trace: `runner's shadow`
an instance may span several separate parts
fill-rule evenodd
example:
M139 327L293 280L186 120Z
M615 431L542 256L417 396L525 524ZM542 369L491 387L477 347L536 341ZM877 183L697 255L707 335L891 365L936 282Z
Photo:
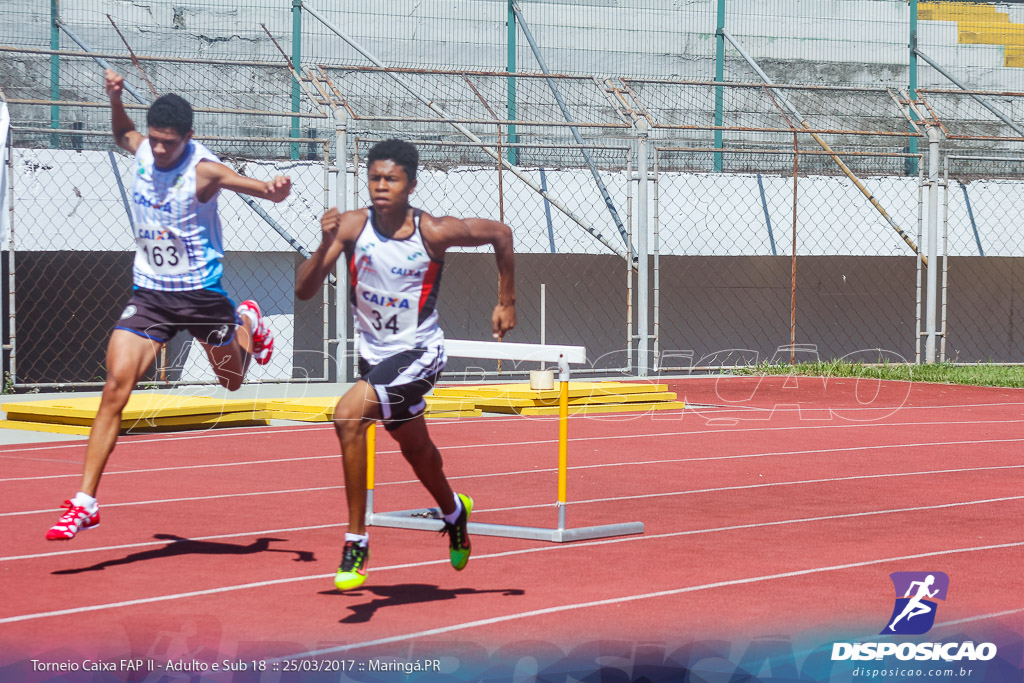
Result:
M341 591L337 590L323 591L320 595L358 596L367 591L380 596L365 603L349 606L352 614L340 620L340 623L367 623L380 608L448 600L453 600L463 595L473 595L489 593L497 593L507 596L520 596L526 593L521 589L502 589L480 590L468 588L442 589L435 585L423 584L401 584L389 586L376 586L355 591Z
M288 539L265 537L259 538L248 545L241 545L219 542L194 540L170 534L155 534L154 539L171 541L164 547L130 554L120 559L108 560L86 567L53 571L52 574L61 575L103 570L108 567L133 563L139 561L195 554L228 555L246 555L264 552L294 553L296 562L315 562L314 554L310 551L269 548L271 542L284 542Z

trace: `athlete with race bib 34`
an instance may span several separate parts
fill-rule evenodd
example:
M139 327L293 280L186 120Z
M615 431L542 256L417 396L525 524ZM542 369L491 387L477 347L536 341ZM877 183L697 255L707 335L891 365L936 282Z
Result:
M493 246L499 273L498 302L492 314L492 333L497 339L516 325L512 229L498 221L476 218L434 217L408 204L415 187L419 153L411 143L389 139L372 147L367 158L371 207L342 213L332 208L321 218L322 243L310 259L300 266L295 288L299 299L312 299L341 255L346 259L358 344L360 380L339 399L333 420L341 444L348 511L348 529L334 585L342 591L360 587L367 578L369 554L368 536L365 528L367 464L366 431L378 419L399 444L402 454L440 508L449 542L450 561L455 570L462 570L469 560L471 548L466 526L474 504L470 495L453 493L443 470L441 455L428 434L424 418L424 395L431 390L446 362L443 333L438 323L437 301L446 250L453 247Z

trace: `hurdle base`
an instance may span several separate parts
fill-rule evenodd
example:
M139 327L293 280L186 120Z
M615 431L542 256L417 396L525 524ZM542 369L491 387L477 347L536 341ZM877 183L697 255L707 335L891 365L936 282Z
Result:
M569 542L628 535L643 534L645 525L641 522L633 522L574 528L548 528L469 522L466 528L470 534L516 538L554 542ZM439 508L424 508L420 509L381 513L367 512L366 525L440 532L444 526Z

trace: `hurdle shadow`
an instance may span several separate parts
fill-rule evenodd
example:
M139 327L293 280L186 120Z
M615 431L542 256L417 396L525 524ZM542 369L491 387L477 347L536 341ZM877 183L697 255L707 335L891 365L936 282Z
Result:
M481 590L469 588L443 589L435 585L425 584L398 584L389 586L385 585L349 591L330 590L320 592L321 595L360 596L367 592L379 596L367 602L349 606L352 613L339 621L339 623L364 623L370 621L379 609L412 604L454 600L462 596L495 593L507 596L525 596L525 591L521 589L495 589Z
M242 545L212 541L195 540L170 534L154 534L154 539L170 541L165 547L133 553L122 558L104 561L90 566L70 569L56 570L50 573L57 575L75 574L91 571L101 571L110 567L157 559L190 555L248 555L267 552L287 553L296 555L293 561L300 562L315 562L314 552L303 550L292 550L280 548L271 548L270 544L276 542L287 542L285 538L261 537L247 545Z

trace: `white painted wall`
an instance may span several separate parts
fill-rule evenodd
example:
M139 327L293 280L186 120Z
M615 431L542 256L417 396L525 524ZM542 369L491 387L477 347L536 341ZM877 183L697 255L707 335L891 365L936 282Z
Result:
M15 149L15 248L32 251L131 251L135 246L107 153ZM766 217L756 174L662 173L659 178L657 207L651 190L651 245L655 240L653 218L657 209L661 253L684 255L770 255L769 222L778 254L789 254L792 240L792 178L761 175L768 212ZM895 256L911 252L852 182L841 176L813 176L799 178L797 254ZM498 218L497 175L494 169L459 168L447 172L422 168L413 202L432 214ZM1024 206L1024 181L978 180L967 188L985 253L990 256L1024 256L1024 243L1019 238L1019 218L1009 207ZM319 244L319 220L324 200L322 167L308 164L249 162L245 172L258 178L286 172L293 175L293 193L283 204L260 203L310 251ZM588 170L564 169L547 172L549 191L616 245L622 242ZM505 220L514 230L518 252L542 253L550 251L543 199L509 174L505 174ZM227 252L292 252L284 240L235 196L226 192L220 203ZM916 236L918 215L917 179L884 176L864 178L865 185L905 232ZM554 242L557 253L608 253L607 248L552 207ZM951 255L978 255L963 193L955 185L949 195ZM602 173L623 220L627 220L624 173ZM131 179L130 158L115 154L123 179ZM360 206L369 200L360 181Z
M0 244L6 244L8 233L9 195L9 183L7 162L8 158L8 134L10 121L8 108L6 103L0 103Z

